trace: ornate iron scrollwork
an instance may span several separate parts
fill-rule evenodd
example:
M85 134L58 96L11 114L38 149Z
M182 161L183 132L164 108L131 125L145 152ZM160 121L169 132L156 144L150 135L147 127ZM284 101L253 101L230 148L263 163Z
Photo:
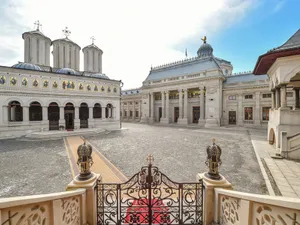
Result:
M164 174L160 172L158 168L152 165L153 157L151 156L148 160L148 165L141 168L140 172L137 173L125 183L118 184L98 183L97 187L98 199L98 213L97 211L98 224L102 225L111 224L119 225L124 224L202 224L202 180L196 183L178 183L171 180Z

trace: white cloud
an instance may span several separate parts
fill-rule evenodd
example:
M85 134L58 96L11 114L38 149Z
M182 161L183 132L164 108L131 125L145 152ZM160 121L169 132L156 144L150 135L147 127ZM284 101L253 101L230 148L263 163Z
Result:
M211 0L207 1L191 0L182 1L176 0L152 0L148 1L132 0L87 0L83 1L75 0L16 0L12 2L15 7L8 7L9 2L4 9L6 17L0 17L1 21L8 18L15 23L9 23L5 28L14 31L7 34L0 33L1 37L0 48L7 46L4 50L9 48L18 49L19 55L7 58L4 62L8 67L18 61L23 61L23 41L20 35L29 28L33 28L33 22L38 19L43 25L43 32L53 40L62 37L62 29L67 25L72 32L69 38L79 44L82 48L90 43L90 37L95 35L96 39L95 43L104 51L103 58L103 72L113 79L122 79L125 88L132 88L141 86L143 80L147 77L151 65L157 65L184 58L184 49L179 51L173 47L179 43L186 43L197 38L201 45L200 36L216 34L219 30L228 27L244 16L253 3L253 0ZM0 53L0 59L4 58L5 53L2 49ZM81 54L81 69L83 69L83 54ZM23 27L16 33L14 27Z

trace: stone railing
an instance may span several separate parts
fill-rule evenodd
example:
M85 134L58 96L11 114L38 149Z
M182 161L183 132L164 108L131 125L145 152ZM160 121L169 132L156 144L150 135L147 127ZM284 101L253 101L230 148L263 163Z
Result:
M65 192L39 195L5 198L0 199L0 225L23 225L27 224L38 225L60 225L86 224L86 189L77 189L77 190Z
M265 224L274 225L291 225L300 224L300 199L294 198L279 197L245 193L217 188L215 188L214 210L214 223L222 225L267 225Z

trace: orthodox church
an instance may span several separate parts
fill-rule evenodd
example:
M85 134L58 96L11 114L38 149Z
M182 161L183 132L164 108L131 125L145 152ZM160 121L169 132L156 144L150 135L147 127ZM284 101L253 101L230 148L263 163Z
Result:
M71 32L67 28L63 30L65 38L52 40L40 31L40 24L37 20L35 30L26 32L21 35L24 40L24 62L20 62L10 67L4 66L0 66L0 137L15 137L36 131L61 130L66 130L70 131L79 129L88 128L116 129L120 127L120 87L121 81L111 79L102 72L102 59L103 51L94 44L94 38L92 37L92 43L82 49L84 60L84 71L79 71L80 65L80 55L81 47L69 38ZM50 49L52 45L53 66L50 65Z

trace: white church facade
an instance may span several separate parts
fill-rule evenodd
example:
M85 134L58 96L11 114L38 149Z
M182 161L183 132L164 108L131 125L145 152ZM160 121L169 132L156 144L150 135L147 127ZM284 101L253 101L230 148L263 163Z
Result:
M84 71L79 71L80 65L80 46L68 38L70 33L68 29L64 30L66 37L52 41L39 30L39 23L37 29L29 32L25 32L22 36L24 40L24 62L20 62L10 67L0 66L0 137L14 137L21 136L36 131L61 130L66 130L70 131L79 129L88 128L116 129L120 128L120 87L121 81L109 79L109 77L102 73L102 50L93 43L83 48L84 58ZM50 47L53 46L53 67L50 66Z

